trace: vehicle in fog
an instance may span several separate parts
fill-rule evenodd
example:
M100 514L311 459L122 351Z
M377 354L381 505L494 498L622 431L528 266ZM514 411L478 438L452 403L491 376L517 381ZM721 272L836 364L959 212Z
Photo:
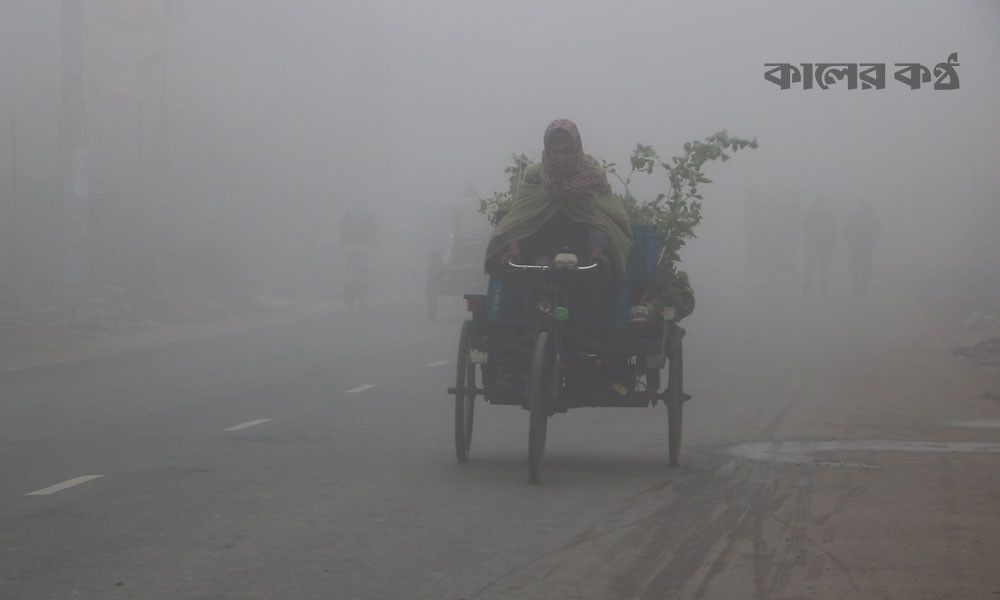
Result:
M483 266L483 260L489 235L489 228L484 226L486 219L478 214L470 215L467 206L460 206L455 208L454 223L446 256L437 251L431 252L431 263L428 269L425 291L427 315L430 320L436 319L440 297L461 297L467 294L484 293L487 282Z
M520 406L529 411L529 482L538 484L546 442L548 417L579 407L649 407L662 400L668 410L669 465L676 466L679 460L683 404L689 397L683 392L682 341L685 331L674 322L672 311L651 317L631 307L631 291L656 280L657 244L634 245L618 295L609 306L598 302L598 325L583 339L567 330L580 302L585 279L601 275L599 262L579 266L577 254L562 251L537 264L519 264L508 258L508 277L491 277L488 294L465 295L471 317L462 324L456 367L456 384L447 391L455 396L455 445L458 461L467 461L471 444L475 398L480 395L491 404ZM669 360L667 388L661 392L661 370ZM509 284L520 279L512 291Z

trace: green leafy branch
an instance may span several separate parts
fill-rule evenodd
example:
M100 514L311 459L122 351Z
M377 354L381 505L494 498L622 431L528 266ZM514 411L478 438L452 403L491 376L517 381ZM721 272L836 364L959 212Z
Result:
M517 197L520 187L523 182L526 170L531 165L531 161L526 155L522 154L512 154L512 165L505 168L504 173L508 176L509 186L507 192L494 192L491 198L479 198L480 207L479 212L487 215L490 224L495 227L500 217L509 210L514 201Z
M747 148L754 149L758 147L756 139L750 140L730 136L723 130L700 141L692 141L684 144L683 153L666 160L662 159L652 146L637 144L630 157L630 170L624 178L618 173L616 164L602 161L603 168L623 185L624 192L616 194L625 207L633 223L656 224L660 251L659 262L661 281L667 276L675 276L675 264L680 262L680 251L689 239L696 237L695 228L701 221L702 196L700 185L713 182L701 170L708 161L728 161L732 154ZM667 172L667 189L651 199L638 199L630 189L632 178L637 172L652 175L658 165Z

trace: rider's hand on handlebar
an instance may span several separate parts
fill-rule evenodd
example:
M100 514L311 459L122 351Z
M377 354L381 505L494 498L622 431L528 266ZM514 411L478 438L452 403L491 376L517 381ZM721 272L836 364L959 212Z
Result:
M590 259L592 263L599 263L603 267L607 267L610 263L610 259L605 253L604 255L603 249L595 248L590 255Z
M501 260L504 264L509 260L516 262L520 260L520 244L516 241L510 241L505 250L501 252Z

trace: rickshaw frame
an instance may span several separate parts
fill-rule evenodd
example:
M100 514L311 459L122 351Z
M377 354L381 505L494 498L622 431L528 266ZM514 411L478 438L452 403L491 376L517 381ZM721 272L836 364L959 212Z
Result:
M487 403L520 406L529 412L529 481L539 483L549 416L578 407L649 407L662 400L668 410L668 461L671 466L679 465L683 404L690 396L684 393L682 340L686 331L670 318L634 323L624 328L605 328L594 330L592 338L574 348L566 336L564 319L557 317L558 310L564 306L572 281L597 265L578 267L574 255L572 264L524 265L508 262L511 269L537 273L538 298L535 314L519 324L500 323L487 319L487 295L467 293L464 297L472 317L463 322L456 365L456 384L447 391L455 397L455 448L458 462L468 461L471 443L475 398L481 395ZM500 384L497 380L497 369L500 362L514 366L513 375L525 386ZM613 365L620 377L598 376L603 366ZM660 370L668 366L667 388L660 390ZM601 383L614 382L610 389L598 386L588 385L591 381ZM517 368L518 356L523 364Z

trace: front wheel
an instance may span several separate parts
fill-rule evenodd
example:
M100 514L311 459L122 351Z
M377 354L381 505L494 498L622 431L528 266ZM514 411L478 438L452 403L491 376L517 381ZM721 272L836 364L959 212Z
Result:
M476 385L475 378L475 365L472 361L469 353L472 330L472 321L466 320L462 327L456 366L455 401L455 448L458 462L467 462L471 443L473 424L475 392Z
M556 390L551 383L556 375L553 370L557 368L549 341L549 334L543 331L538 334L532 358L528 396L528 406L530 415L529 430L529 481L533 484L539 483L542 458L544 454L547 434L547 425L552 397Z

